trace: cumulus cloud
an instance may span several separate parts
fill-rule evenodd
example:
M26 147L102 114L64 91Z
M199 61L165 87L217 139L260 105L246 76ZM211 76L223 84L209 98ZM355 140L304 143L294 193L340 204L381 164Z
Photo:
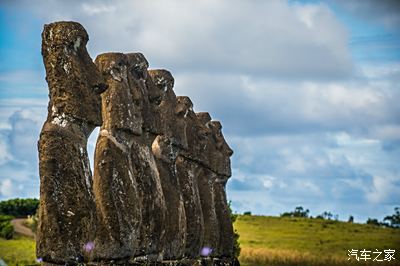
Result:
M194 102L196 110L202 111L207 110L217 119L223 119L225 131L230 135L296 134L301 133L333 132L346 131L353 134L364 135L370 134L371 138L384 137L382 129L396 128L399 122L398 115L400 111L398 105L394 103L400 97L397 83L391 81L376 83L363 79L344 82L319 82L315 81L301 82L289 82L285 80L262 78L255 76L220 75L212 74L183 74L176 77L176 90L178 94L190 95Z
M5 179L0 182L0 194L6 197L12 196L14 193L14 191L11 179Z
M39 135L40 128L45 118L45 106L39 105L41 107L29 107L21 109L21 105L17 107L13 107L13 101L10 101L7 106L0 105L0 111L8 110L11 113L6 121L6 126L0 130L0 198L7 198L15 196L22 197L37 197L39 193L38 161L37 150L37 142Z
M59 20L76 20L84 25L90 36L88 47L92 56L107 51L143 52L153 68L160 67L169 69L175 77L176 94L191 96L197 111L209 111L213 118L222 121L226 138L235 151L232 161L233 175L228 184L228 194L236 210L258 213L278 214L300 205L310 208L315 215L327 210L364 219L368 216L385 215L392 212L393 204L398 203L400 141L399 137L400 109L399 62L361 65L353 60L349 44L354 41L348 30L328 4L278 1L212 1L206 0L188 3L179 0L165 1L121 1L109 2L98 0L74 1L57 1L41 0L27 6L27 1L3 2L9 6L23 7L43 23ZM13 187L18 187L18 180L36 180L32 187L37 187L37 161L33 160L36 149L22 153L23 148L33 144L40 125L34 116L23 112L15 113L20 101L13 106L2 100L5 112L0 112L0 159L2 172L15 170L14 177L2 174L2 180L10 179ZM384 6L396 6L387 1L380 6L371 1L353 2L346 1L338 4L350 12L358 12L389 27L398 23L393 19L394 9L385 11ZM0 80L10 93L23 85L19 79L33 76L25 72L0 72ZM89 154L93 153L96 136L95 132L89 141ZM46 103L44 86L34 94ZM41 107L41 115L46 114L45 108Z
M368 200L372 203L384 203L396 205L400 201L400 179L395 177L388 176L382 177L384 176L373 176L373 184L369 191L367 196Z
M37 153L36 149L28 149L25 147L36 147L37 142L40 128L41 125L39 121L35 121L28 110L24 111L18 111L13 114L9 119L11 126L11 130L8 135L9 141L10 151L14 158L18 159L20 161L29 161L37 162Z
M400 167L396 166L396 156L382 150L380 141L360 138L342 132L335 134L310 134L274 135L244 138L239 136L229 138L230 143L236 152L233 157L233 175L228 184L228 195L231 200L243 200L247 197L254 198L254 202L264 202L263 210L270 214L280 214L278 206L294 206L302 205L311 209L314 215L319 214L326 210L343 215L352 214L357 214L358 219L364 220L372 214L368 206L376 206L375 217L379 215L383 217L398 201L397 193L399 189L400 178L398 174ZM269 210L264 206L267 203L271 205L278 204ZM245 211L252 205L245 205L238 210ZM255 208L250 211L256 212L260 211Z
M200 1L189 3L177 0L171 1L119 1L111 3L103 1L66 2L41 0L31 7L45 21L64 20L76 20L85 25L93 41L88 45L93 54L108 51L142 51L154 67L166 67L174 72L179 71L227 72L246 73L293 78L339 78L348 77L352 72L352 63L347 45L348 38L346 30L338 21L330 9L324 4L309 5L289 4L284 1L260 1L256 3L245 1Z

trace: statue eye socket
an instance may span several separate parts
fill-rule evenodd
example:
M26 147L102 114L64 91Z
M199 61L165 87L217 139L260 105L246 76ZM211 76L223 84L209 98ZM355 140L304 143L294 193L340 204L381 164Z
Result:
M149 101L151 101L151 103L154 103L156 105L160 105L162 101L162 97L160 96L156 97L155 97Z
M200 131L199 134L199 136L201 140L207 140L209 135L208 132L204 131Z
M94 85L92 88L95 93L100 94L107 90L108 86L108 85L104 83L101 83Z

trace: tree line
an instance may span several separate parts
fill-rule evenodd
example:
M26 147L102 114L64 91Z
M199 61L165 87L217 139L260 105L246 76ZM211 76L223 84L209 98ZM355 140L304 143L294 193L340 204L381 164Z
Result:
M16 217L26 217L29 215L34 215L39 205L39 200L34 198L30 198L24 199L16 198L14 199L7 200L3 201L0 201L0 215L10 215Z
M280 215L280 217L293 217L314 218L319 219L334 220L339 221L339 215L330 213L326 211L321 214L313 217L308 214L310 213L309 209L305 209L301 206L297 206L294 211L290 212L285 212ZM365 224L387 227L400 228L400 207L395 207L393 215L389 215L384 218L382 222L378 221L378 219L370 218L369 217ZM350 223L354 222L354 217L350 214L348 221Z
M14 234L14 229L12 223L11 225L11 220L17 217L22 217L26 218L28 216L33 216L35 215L39 205L39 200L33 198L23 199L18 198L2 201L0 201L0 237L7 239L12 239Z
M297 206L299 207L295 207L294 211L286 212L280 214L280 217L299 218L321 219L328 220L332 220L339 221L339 214L333 214L330 212L326 211L314 217L310 215L309 209L306 209L301 206ZM400 207L394 207L394 214L386 216L382 221L378 221L378 219L372 218L368 218L366 224L378 226L387 227L400 228ZM346 222L352 223L354 222L354 218L351 214ZM251 211L245 211L242 215L251 215Z

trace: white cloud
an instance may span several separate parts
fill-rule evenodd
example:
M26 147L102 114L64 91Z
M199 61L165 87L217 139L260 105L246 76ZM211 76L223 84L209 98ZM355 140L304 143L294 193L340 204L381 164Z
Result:
M82 5L81 5L84 12L88 14L90 16L99 14L104 13L113 12L117 9L113 6L99 4L101 5L99 5L87 3L82 3Z
M329 211L350 214L351 207L363 216L372 214L365 202L386 211L382 202L392 202L400 185L397 180L400 169L398 163L400 98L398 62L363 65L355 65L350 56L348 31L326 4L303 4L281 1L217 1L205 0L190 3L176 0L168 1L116 1L112 3L104 1L57 1L41 0L32 5L20 2L25 10L33 10L39 18L47 23L57 20L76 20L83 24L90 36L89 49L92 55L107 51L143 52L153 67L168 68L174 74L177 94L191 96L197 111L209 111L213 118L222 120L225 135L235 151L233 159L233 176L228 183L228 194L242 210L250 210L254 213L279 213L301 205L319 213ZM33 145L35 132L31 132L28 125L36 125L38 130L46 114L47 99L43 98L38 103L1 99L0 126L3 133L12 131L11 136L18 136L19 141L2 138L7 147L0 146L0 160L18 162L18 165L2 166L1 178L9 178L13 172L12 183L21 184L23 179L27 188L38 189L37 162L17 152L25 146ZM14 76L1 75L0 81L12 83L30 74L15 72ZM22 111L14 123L7 120L15 111L27 106L38 113ZM93 154L96 132L89 141L89 151ZM27 153L33 158L36 145ZM34 180L30 186L28 180Z
M395 125L391 124L393 125L385 125L377 127L372 128L372 130L371 135L375 136L380 139L389 140L400 140L400 125Z
M90 51L95 54L107 51L121 51L125 52L140 51L147 56L152 66L165 67L173 71L202 71L252 73L265 75L284 76L288 78L327 78L346 77L351 75L353 68L347 43L348 38L346 30L327 6L323 4L313 5L290 4L284 1L264 1L255 3L250 1L227 1L229 0L185 2L177 0L169 1L121 1L110 3L103 1L86 1L80 4L74 2L44 1L38 2L31 8L46 21L63 20L75 20L81 22L87 29L92 40L89 44Z
M244 75L240 76L232 74L219 75L214 73L203 74L185 73L176 76L176 91L178 95L189 95L195 104L195 111L209 111L214 118L222 120L225 132L231 135L237 135L292 134L297 134L303 132L346 132L355 136L373 139L377 138L374 127L396 127L400 110L396 101L400 96L400 91L397 84L389 80L379 84L372 83L365 79L360 79L348 81L315 81L301 82Z
M5 197L9 197L13 195L14 194L14 190L13 185L11 179L7 179L0 181L0 194Z
M276 178L271 176L262 176L261 179L262 184L265 189L271 189L274 185Z
M392 177L384 176L386 177L378 176L374 176L372 186L369 190L370 191L367 195L367 199L372 203L378 204L379 203L383 203L398 204L400 197L400 177Z
M7 143L3 136L0 135L0 166L4 164L5 162L9 161L12 157L9 153L7 146Z
M397 77L397 79L400 79L400 63L398 62L386 62L384 63L376 63L372 64L368 63L364 64L359 67L359 71L361 75L373 80L387 80L388 78L392 79Z
M45 117L42 107L27 109L22 109L18 108L11 113L7 120L8 127L4 129L0 129L0 165L1 169L0 176L0 180L2 180L0 198L17 197L37 197L39 192L38 160L37 141L39 137L39 133ZM1 106L0 110L9 109L13 110L13 107L7 107Z

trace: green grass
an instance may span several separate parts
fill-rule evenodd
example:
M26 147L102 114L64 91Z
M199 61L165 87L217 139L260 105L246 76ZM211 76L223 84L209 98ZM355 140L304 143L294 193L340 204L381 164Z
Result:
M20 265L36 265L35 246L35 242L33 239L20 236L15 236L15 239L7 240L0 238L0 258L4 260L9 266Z
M362 224L355 224L328 220L301 218L288 218L261 216L247 216L240 215L235 223L235 228L239 232L242 251L240 259L244 265L341 265L344 263L348 263L347 258L348 250L355 249L361 250L364 249L374 251L377 249L381 251L385 249L396 249L395 257L400 258L398 254L400 249L400 229L385 228ZM358 265L363 263L355 261ZM385 263L379 263L380 266Z

